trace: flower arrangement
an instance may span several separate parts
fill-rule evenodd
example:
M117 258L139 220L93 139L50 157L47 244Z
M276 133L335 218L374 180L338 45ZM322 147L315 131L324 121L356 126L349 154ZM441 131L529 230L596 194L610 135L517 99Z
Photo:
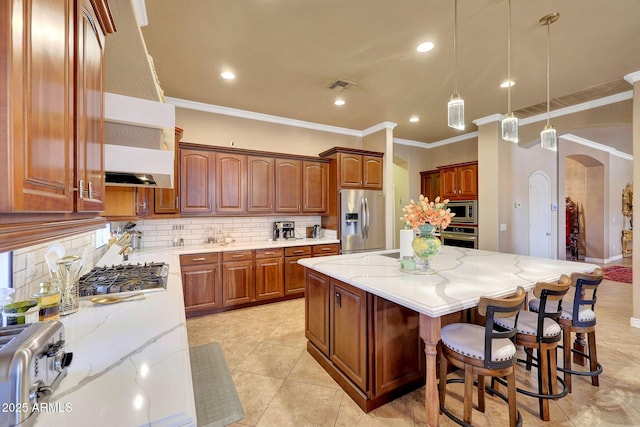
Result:
M404 214L400 219L406 226L416 230L421 226L428 222L430 225L444 229L449 225L455 214L450 212L450 209L446 207L449 201L448 199L441 201L439 196L434 201L430 201L421 194L417 203L411 199L409 205L405 206L402 210Z

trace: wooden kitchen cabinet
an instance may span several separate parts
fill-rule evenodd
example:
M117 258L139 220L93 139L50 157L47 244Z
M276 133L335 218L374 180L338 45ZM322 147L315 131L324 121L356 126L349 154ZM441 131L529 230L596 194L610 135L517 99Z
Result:
M352 188L383 189L383 157L384 153L340 147L335 147L319 154L320 157L334 159L335 163L334 171L330 172L336 174L336 183L339 188Z
M105 190L105 209L101 214L103 217L123 220L128 220L148 216L150 212L149 197L149 189L140 187L107 186Z
M324 256L335 255L339 254L340 245L336 243L330 244L322 244L313 246L313 257Z
M247 156L242 154L220 153L215 154L216 162L215 201L215 209L217 213L230 214L237 214L246 212L247 188Z
M222 272L223 296L223 306L227 307L254 302L255 300L254 258L253 251L241 251L227 252L223 253Z
M477 162L470 162L459 164L446 166L439 168L440 172L441 186L441 196L443 199L458 200L470 200L477 199L478 195L477 174Z
M341 386L363 411L368 412L407 392L424 385L425 371L424 344L419 334L419 313L310 269L305 269L305 335L308 340L307 351ZM443 319L444 324L460 321L461 316L456 317Z
M299 160L275 158L275 213L297 213L301 212L302 184L302 162Z
M255 292L256 300L262 300L271 299L284 296L284 250L281 248L276 248L272 249L259 249L255 251Z
M370 189L378 189L382 190L383 186L383 172L382 157L375 156L363 155L363 187Z
M302 161L302 182L303 204L303 212L310 213L325 214L328 209L328 196L329 178L328 174L329 170L328 163L322 162Z
M211 214L214 210L213 194L215 171L215 153L207 150L180 149L180 169L181 173L180 182L180 212L184 214Z
M421 194L428 198L432 202L436 197L440 196L441 189L440 174L440 170L432 170L430 171L426 171L420 172L421 180Z
M339 171L339 176L340 178L339 183L340 187L344 187L361 188L363 185L363 158L361 154L347 153L338 153L337 160Z
M311 246L297 246L285 248L285 264L284 279L285 295L303 294L305 285L305 269L303 265L298 264L298 260L311 257L312 253Z
M219 253L205 253L201 254L180 255L180 260L184 301L186 314L188 317L222 307L222 287L220 270Z
M247 208L247 212L267 214L273 213L274 195L274 170L275 160L274 158L258 156L249 156L247 163L247 193L248 199Z
M356 386L362 390L367 390L367 333L366 292L342 282L330 279L330 297L329 332L330 336L329 353L329 358L341 372L351 379Z
M104 201L103 134L103 55L105 34L114 31L107 1L95 5L87 0L60 0L39 0L26 3L16 0L7 0L0 15L0 41L0 56L5 59L0 69L0 93L5 94L5 107L0 109L0 142L0 181L4 187L0 194L0 213L49 213L96 212L102 210Z
M175 215L179 213L179 169L180 159L178 147L183 135L183 129L176 127L175 130L175 141L174 148L175 152L174 171L174 184L173 188L158 188L154 190L154 198L153 211L154 215Z

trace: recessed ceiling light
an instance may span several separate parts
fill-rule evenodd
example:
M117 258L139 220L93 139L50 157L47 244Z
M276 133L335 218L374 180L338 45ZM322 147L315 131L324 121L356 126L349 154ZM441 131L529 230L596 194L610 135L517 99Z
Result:
M342 99L338 99L334 101L334 103L336 106L340 106L345 105L346 102Z
M413 123L418 122L420 121L419 117L415 116L413 116L408 120Z
M222 78L229 80L231 80L235 79L235 74L229 71L225 71L220 74Z
M505 81L500 84L501 89L502 88L506 88L510 86L514 86L515 84L515 82L513 81Z
M432 42L423 42L418 45L416 49L419 52L427 52L433 49L434 47L434 43Z

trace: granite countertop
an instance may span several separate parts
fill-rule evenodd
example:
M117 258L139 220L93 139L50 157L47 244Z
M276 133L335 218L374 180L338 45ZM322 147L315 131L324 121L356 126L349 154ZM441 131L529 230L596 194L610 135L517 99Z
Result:
M52 394L48 411L41 411L35 418L35 426L148 426L196 426L196 420L180 269L179 255L184 254L337 243L337 239L299 239L273 242L234 243L227 246L203 245L136 251L129 256L129 263L162 262L169 264L169 274L166 291L147 292L144 300L135 300L109 305L95 305L86 298L81 298L79 311L60 318L65 328L66 351L73 352L73 359L66 376ZM97 265L120 264L123 257L119 256Z
M532 289L537 281L554 281L562 274L569 274L575 271L589 272L598 267L593 264L547 259L504 253L447 246L443 246L441 253L431 260L431 266L436 272L432 274L409 273L400 271L399 250L383 251L303 259L298 262L307 267L428 316L437 317L476 306L481 296L499 297L508 295L519 285L528 290Z

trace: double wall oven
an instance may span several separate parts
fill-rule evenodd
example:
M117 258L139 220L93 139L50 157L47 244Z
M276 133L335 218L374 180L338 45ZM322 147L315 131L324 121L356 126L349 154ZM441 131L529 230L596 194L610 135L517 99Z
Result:
M445 245L477 249L478 247L478 228L477 223L478 217L477 204L477 200L461 200L457 201L450 201L447 206L455 215L451 224L446 229L441 232L441 237Z

